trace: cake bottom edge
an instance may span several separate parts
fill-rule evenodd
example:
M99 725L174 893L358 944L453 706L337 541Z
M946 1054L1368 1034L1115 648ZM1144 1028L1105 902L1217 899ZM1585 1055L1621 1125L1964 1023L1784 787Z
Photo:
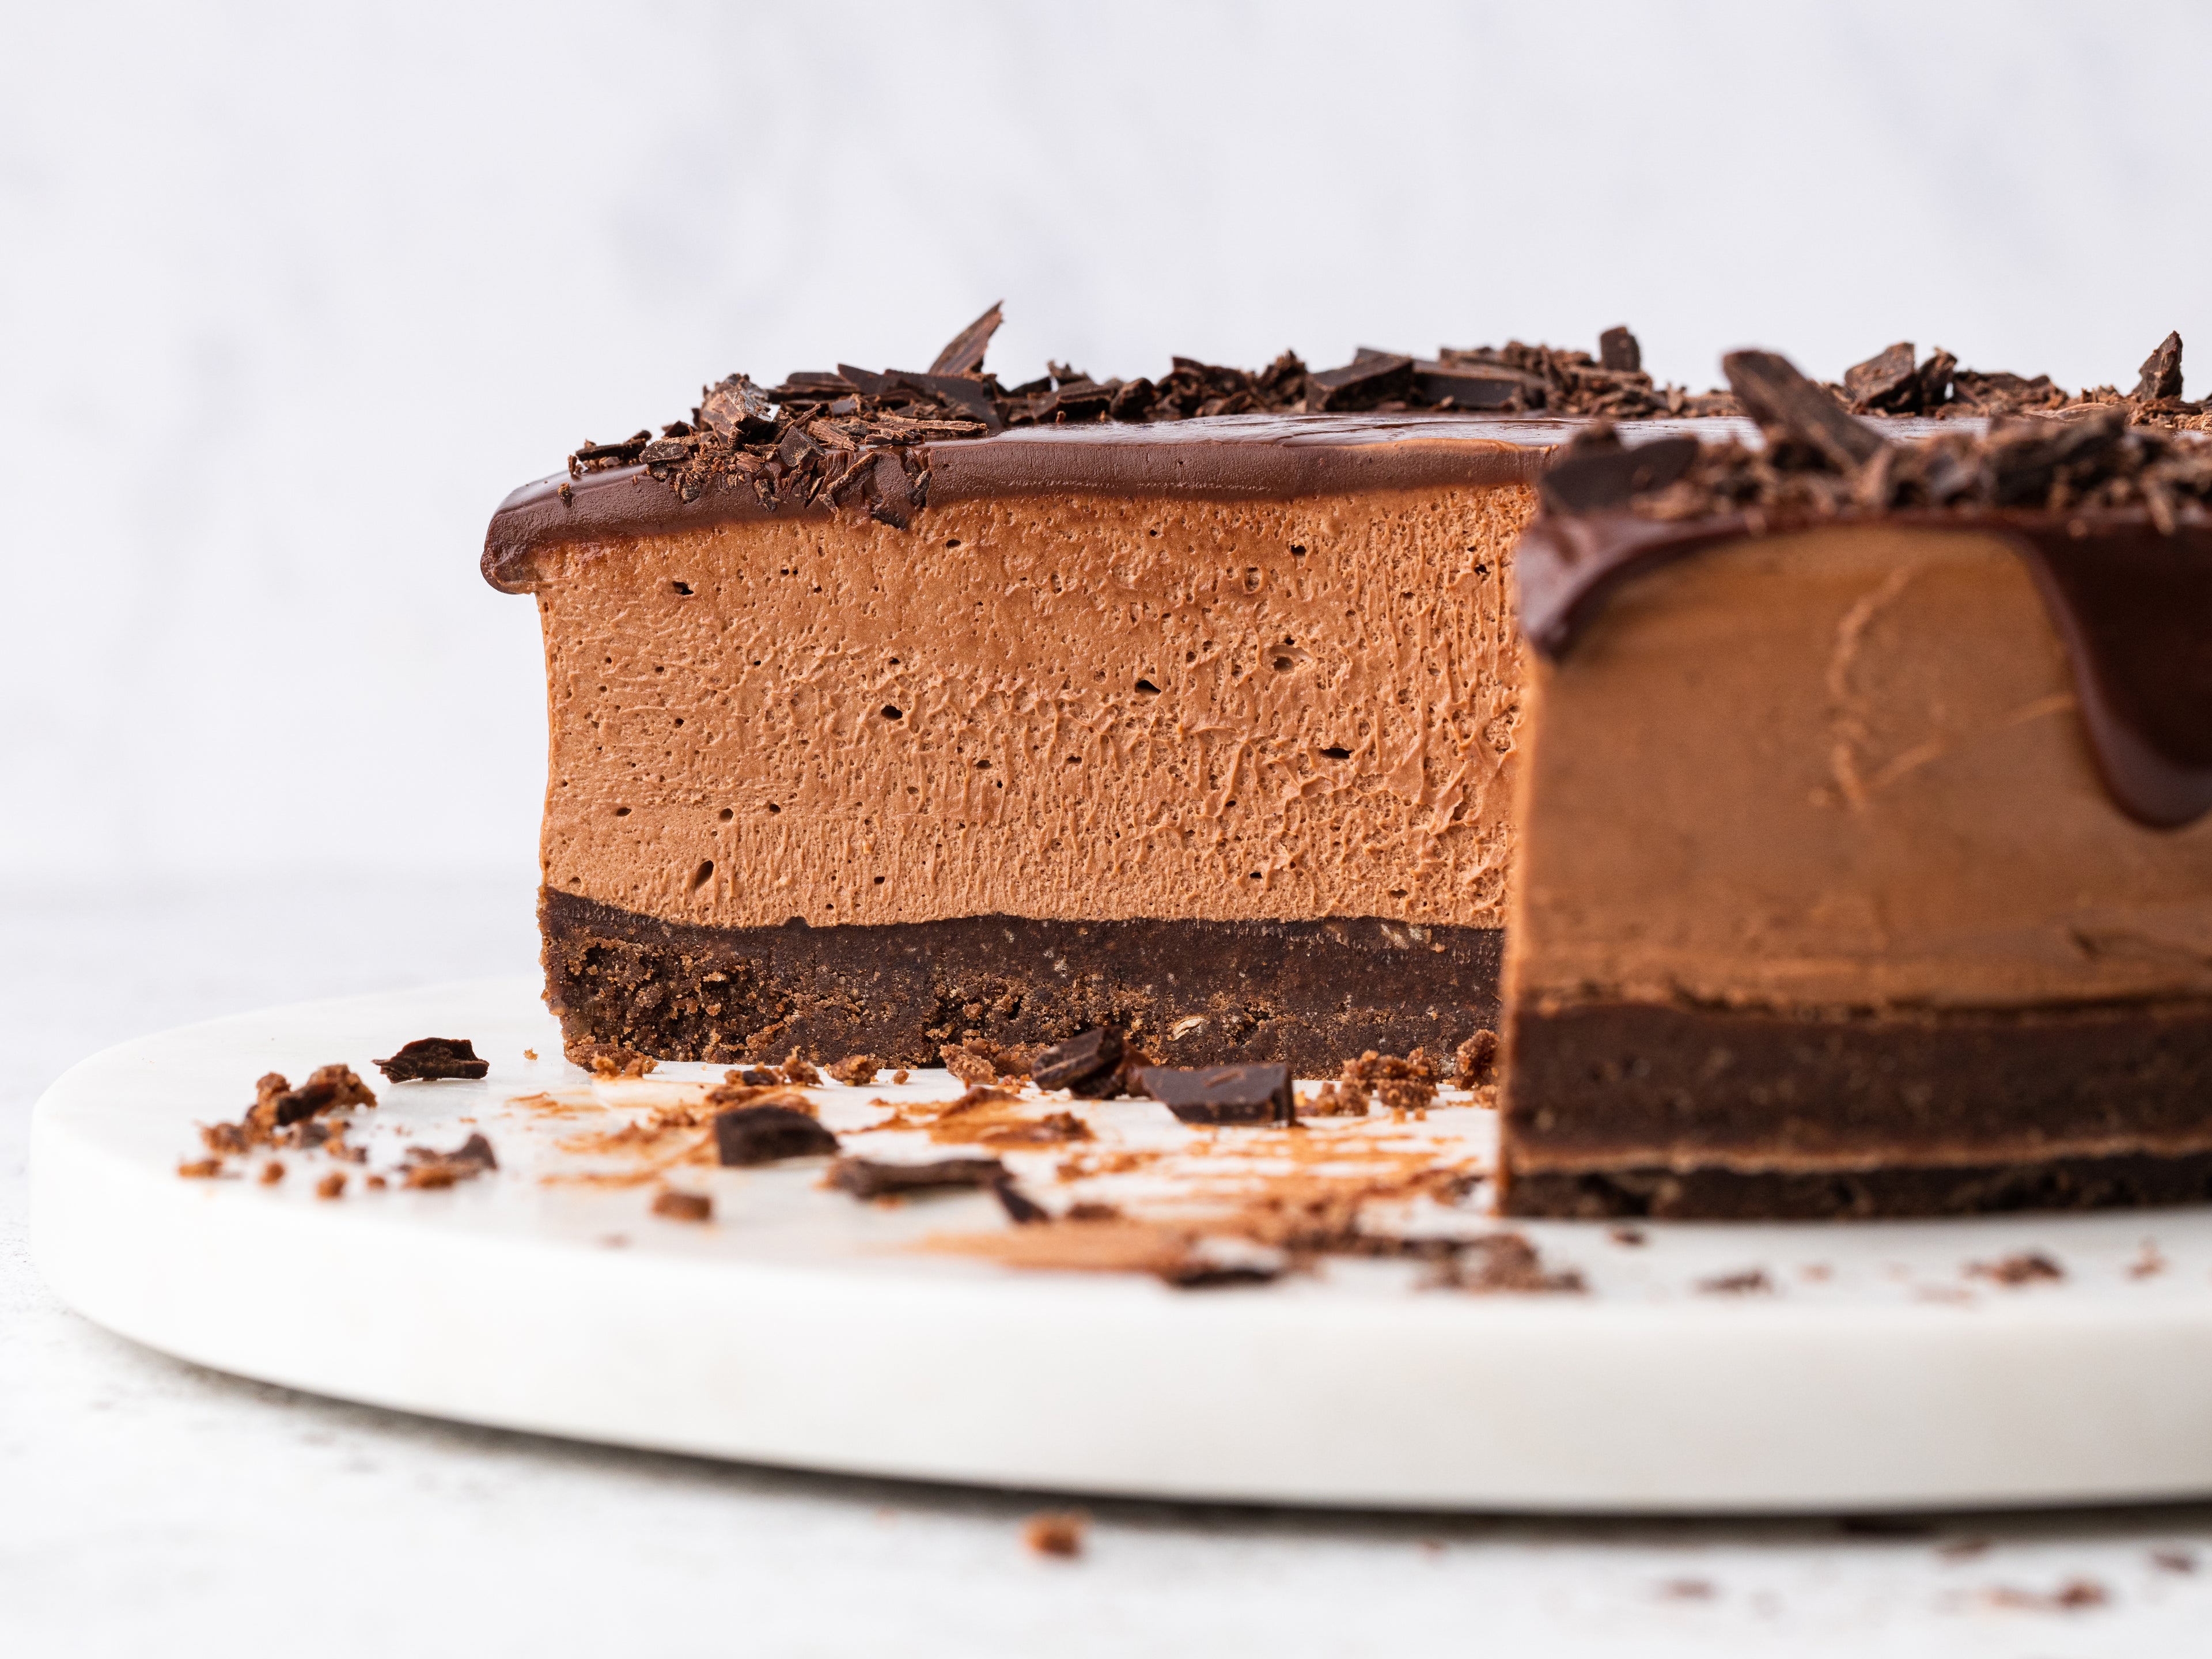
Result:
M1629 1165L1601 1170L1506 1172L1501 1184L1500 1212L1523 1218L1733 1221L1875 1219L2024 1212L2171 1206L2212 1201L2212 1150L2171 1155L2140 1153L1832 1170L1747 1170L1712 1165L1684 1169Z
M821 1061L867 1053L888 1066L937 1066L942 1045L977 1040L1004 1044L1060 1041L1092 1025L1116 1024L1170 1064L1203 1065L1249 1060L1285 1062L1304 1075L1333 1075L1342 1060L1369 1050L1403 1054L1418 1047L1442 1058L1480 1029L1498 1027L1500 930L1359 917L1281 921L1139 920L1052 921L993 915L903 924L718 927L668 921L545 888L539 907L547 999L568 1042L617 1044L659 1059L734 1064L802 1052Z

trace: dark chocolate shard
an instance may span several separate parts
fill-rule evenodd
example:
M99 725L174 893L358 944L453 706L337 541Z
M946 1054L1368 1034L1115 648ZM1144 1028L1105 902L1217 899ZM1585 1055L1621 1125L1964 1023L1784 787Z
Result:
M889 378L927 393L974 418L993 432L1003 429L1006 422L988 386L981 380L963 376L892 370Z
M479 1132L471 1133L460 1146L447 1153L418 1146L410 1146L404 1152L405 1165L400 1175L403 1186L411 1189L432 1190L447 1188L499 1168L489 1141Z
M1257 1262L1220 1262L1196 1255L1187 1255L1157 1270L1157 1277L1178 1291L1229 1288L1270 1284L1282 1276L1283 1267L1278 1264Z
M841 1158L830 1171L829 1185L863 1200L922 1191L987 1188L995 1191L1011 1182L1011 1174L997 1158L955 1158L917 1164L886 1163L855 1157Z
M1542 378L1503 366L1476 363L1450 363L1422 360L1413 363L1413 388L1425 402L1441 405L1448 401L1458 409L1541 408L1547 403L1548 389Z
M1847 471L1869 461L1888 445L1886 439L1849 413L1833 397L1802 375L1785 357L1758 349L1728 353L1723 359L1723 370L1738 400L1759 424L1820 454L1836 471Z
M1685 435L1632 446L1576 445L1540 478L1538 487L1542 503L1549 511L1571 514L1589 513L1626 506L1635 495L1663 488L1685 474L1700 453L1698 439Z
M836 367L838 374L849 382L862 396L879 398L895 388L895 376L863 369L841 362Z
M487 1075L489 1063L476 1055L471 1040L428 1037L406 1042L391 1056L373 1062L388 1080L394 1083L447 1079L480 1080Z
M775 411L768 393L743 373L731 375L703 392L698 413L701 422L715 432L730 436L743 436L754 428L765 428L772 424Z
M931 374L971 375L980 373L989 342L1001 324L1003 301L995 303L947 343L933 362L930 370Z
M1144 1091L1166 1106L1181 1121L1200 1124L1247 1124L1291 1121L1293 1112L1291 1073L1286 1065L1240 1064L1198 1068L1146 1067L1137 1074Z
M374 1107L377 1099L350 1068L338 1063L318 1068L295 1091L282 1074L268 1073L257 1081L257 1100L246 1120L265 1137L268 1132L312 1118L325 1110L356 1105Z
M1030 1081L1040 1089L1072 1089L1112 1073L1124 1058L1125 1044L1121 1033L1108 1027L1089 1030L1047 1048L1035 1058L1030 1068Z
M997 1182L992 1189L1011 1221L1022 1225L1033 1224L1050 1220L1049 1212L1021 1192L1011 1179Z
M901 530L908 528L916 505L907 474L897 453L887 450L878 453L869 480L869 516Z
M1954 401L1989 415L2004 415L2063 406L2066 396L2046 374L2029 379L2008 372L1960 370L1953 374Z
M1957 367L1957 360L1954 355L1940 348L1934 349L1917 371L1917 404L1921 411L1937 410L1951 401L1954 395L1954 378Z
M1642 369L1640 343L1625 325L1603 331L1600 337L1600 365L1606 370L1619 373L1639 373Z
M853 392L857 389L842 375L819 372L800 371L788 374L783 383L773 389L769 395L776 401L789 403L831 403Z
M1339 368L1307 374L1306 380L1308 409L1320 411L1369 408L1379 402L1404 398L1413 390L1413 358L1400 356L1377 356L1359 360Z
M749 1167L792 1158L836 1154L840 1148L836 1137L811 1115L786 1106L761 1105L735 1108L715 1115L714 1130L718 1162L725 1167Z
M1917 414L1922 407L1923 386L1912 342L1896 342L1879 354L1845 370L1844 385L1856 413Z
M2170 332L2141 366L2139 382L2132 395L2136 400L2146 401L2182 398L2184 385L2182 366L2183 342L2177 331Z

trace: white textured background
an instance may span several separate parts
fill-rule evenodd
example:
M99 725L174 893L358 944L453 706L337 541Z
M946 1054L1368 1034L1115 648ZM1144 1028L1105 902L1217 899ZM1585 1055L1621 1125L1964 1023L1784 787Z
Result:
M1760 341L1828 375L1898 337L1948 346L1968 365L2123 382L2164 331L2212 325L2212 217L2203 210L2212 9L2180 4L926 4L39 7L15 0L0 47L0 447L14 489L0 531L0 867L12 882L127 883L281 867L497 869L526 883L542 756L533 617L474 574L484 520L509 487L555 469L574 443L677 416L707 376L856 362L916 365L993 298L1009 307L993 363L1018 379L1059 355L1102 375L1158 370L1172 351L1256 365L1288 343L1324 365L1362 342L1418 348L1519 337L1582 344L1626 319L1662 375L1708 385L1724 347Z

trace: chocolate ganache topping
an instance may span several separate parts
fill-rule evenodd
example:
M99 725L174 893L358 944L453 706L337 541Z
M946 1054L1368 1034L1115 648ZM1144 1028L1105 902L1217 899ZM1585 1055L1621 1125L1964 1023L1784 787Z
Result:
M706 389L688 418L611 443L586 442L568 458L567 473L514 492L493 519L483 559L486 578L502 589L527 586L524 555L533 546L782 514L849 513L904 528L930 501L1087 487L1200 495L1294 496L1322 489L1533 482L1542 455L1590 417L1641 422L1735 414L1731 395L1658 386L1642 368L1640 345L1626 327L1606 331L1598 356L1541 345L1441 349L1433 358L1363 348L1342 368L1314 371L1288 351L1263 370L1248 371L1178 357L1159 379L1099 380L1059 362L1043 377L1007 388L981 365L1001 316L994 305L939 353L927 370L796 372L770 388L736 374Z
M2055 396L2030 405L2045 412L1945 428L1879 424L1853 414L1869 400L1849 396L1856 368L1842 397L1807 380L1781 356L1753 350L1730 354L1723 364L1739 403L1760 425L1763 444L1656 434L1641 443L1602 422L1578 435L1539 484L1541 511L1523 537L1517 559L1522 629L1538 652L1559 659L1620 585L1673 560L1744 538L1856 520L1972 530L2001 538L2027 562L2066 648L2087 732L2107 787L2122 810L2150 827L2180 828L2212 811L2212 444L2189 432L2205 424L2205 405L2181 403L2180 339L2170 335L2146 363L2136 392ZM1910 365L1910 346L1895 348L1893 385Z

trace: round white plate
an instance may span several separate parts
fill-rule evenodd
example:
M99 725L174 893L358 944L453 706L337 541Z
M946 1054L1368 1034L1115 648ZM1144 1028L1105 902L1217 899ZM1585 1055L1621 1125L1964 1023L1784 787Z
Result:
M573 1120L505 1103L537 1091L622 1102L565 1064L532 981L494 981L277 1009L126 1042L74 1067L39 1103L33 1136L32 1209L36 1256L56 1291L89 1318L134 1339L207 1365L333 1395L514 1429L821 1469L1097 1492L1320 1504L1598 1511L1835 1510L2138 1499L2212 1494L2212 1212L2202 1209L1911 1224L1645 1226L1640 1243L1596 1224L1520 1226L1550 1264L1581 1270L1588 1295L1485 1295L1425 1287L1413 1263L1346 1261L1262 1287L1179 1291L1141 1276L1029 1272L912 1248L923 1236L1006 1226L994 1200L974 1193L874 1206L820 1188L820 1165L676 1171L675 1184L714 1195L714 1221L697 1226L651 1215L653 1188L556 1182L580 1122L625 1121L594 1105ZM319 1155L293 1155L283 1182L180 1180L179 1161L200 1156L194 1124L240 1116L258 1075L344 1060L377 1086L382 1105L356 1115L374 1170L413 1143L448 1149L480 1127L500 1150L499 1172L447 1190L313 1194ZM385 1086L368 1060L423 1035L471 1037L494 1069L485 1083ZM823 1091L833 1127L878 1096L939 1097L958 1086L937 1072L896 1088ZM1151 1103L1117 1103L1107 1136L1182 1133ZM2010 1286L1976 1269L2033 1250L2064 1273ZM1486 1113L1440 1110L1424 1132L1480 1144ZM1770 1289L1722 1292L1710 1283L1757 1271Z

